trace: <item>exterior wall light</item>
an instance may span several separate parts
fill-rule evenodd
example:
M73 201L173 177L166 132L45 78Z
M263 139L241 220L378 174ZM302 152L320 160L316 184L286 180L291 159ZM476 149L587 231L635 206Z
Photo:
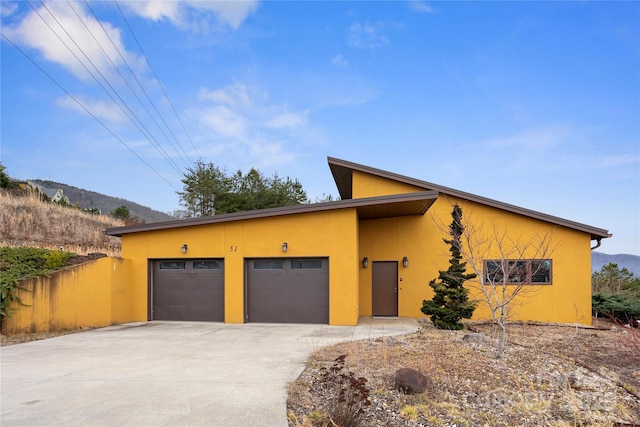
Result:
M405 268L408 267L409 263L408 257L404 256L402 261L403 265Z
M187 251L187 247L188 248L187 244L183 244L181 248L181 251L184 255Z
M284 242L282 245L282 252L287 252L288 246L287 242Z
M363 260L363 266L364 268L368 268L368 266L369 262L368 257L364 257Z

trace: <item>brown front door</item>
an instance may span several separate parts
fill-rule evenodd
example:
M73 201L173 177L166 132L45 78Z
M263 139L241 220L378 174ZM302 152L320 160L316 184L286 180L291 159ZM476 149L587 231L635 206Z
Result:
M372 285L372 311L374 316L398 316L398 263L395 261L373 261L372 274L373 278Z

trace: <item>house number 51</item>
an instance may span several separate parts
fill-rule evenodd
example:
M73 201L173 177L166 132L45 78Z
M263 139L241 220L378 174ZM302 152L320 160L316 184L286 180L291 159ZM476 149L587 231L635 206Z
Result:
M230 252L237 252L237 246L230 246Z

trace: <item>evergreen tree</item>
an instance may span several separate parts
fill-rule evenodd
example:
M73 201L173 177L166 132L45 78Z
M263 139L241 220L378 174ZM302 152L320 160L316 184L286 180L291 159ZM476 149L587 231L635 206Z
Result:
M130 211L127 207L122 205L116 208L112 211L110 213L111 216L118 219L120 219L127 220L131 218Z
M476 304L468 299L468 290L462 286L465 281L476 277L475 273L466 274L466 262L461 262L460 239L465 229L462 223L462 209L456 204L453 209L452 214L453 220L449 228L450 239L443 239L446 244L450 245L451 257L449 261L449 268L445 271L439 271L439 277L430 281L429 286L435 291L432 300L424 300L421 310L424 314L430 316L433 323L437 328L458 330L463 329L463 325L459 320L463 318L471 318Z
M189 168L182 181L184 185L184 191L178 192L182 205L186 208L185 217L199 217L227 213L250 211L261 209L295 205L307 202L307 196L300 182L289 178L283 179L276 173L270 177L265 176L257 169L253 168L245 174L240 170L233 174L228 176L225 171L218 168L212 163L205 164L199 160L195 168Z
M17 181L12 180L6 172L5 173L6 168L1 163L0 165L0 188L8 190L14 189L18 187L18 185Z

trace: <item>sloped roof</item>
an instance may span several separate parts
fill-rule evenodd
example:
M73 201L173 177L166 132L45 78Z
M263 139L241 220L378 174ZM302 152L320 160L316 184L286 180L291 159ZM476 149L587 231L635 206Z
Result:
M434 191L443 194L510 212L590 234L592 240L598 240L612 236L607 230L591 226L531 210L451 188L386 171L335 158L328 157L328 163L342 199L352 199L353 170L417 187L421 189Z
M105 235L120 236L127 234L179 228L186 227L238 221L315 212L319 212L351 208L355 208L359 219L363 220L416 215L424 215L437 198L439 194L435 191L423 191L414 193L355 199L347 199L333 202L299 205L242 212L187 219L110 228L105 230Z

